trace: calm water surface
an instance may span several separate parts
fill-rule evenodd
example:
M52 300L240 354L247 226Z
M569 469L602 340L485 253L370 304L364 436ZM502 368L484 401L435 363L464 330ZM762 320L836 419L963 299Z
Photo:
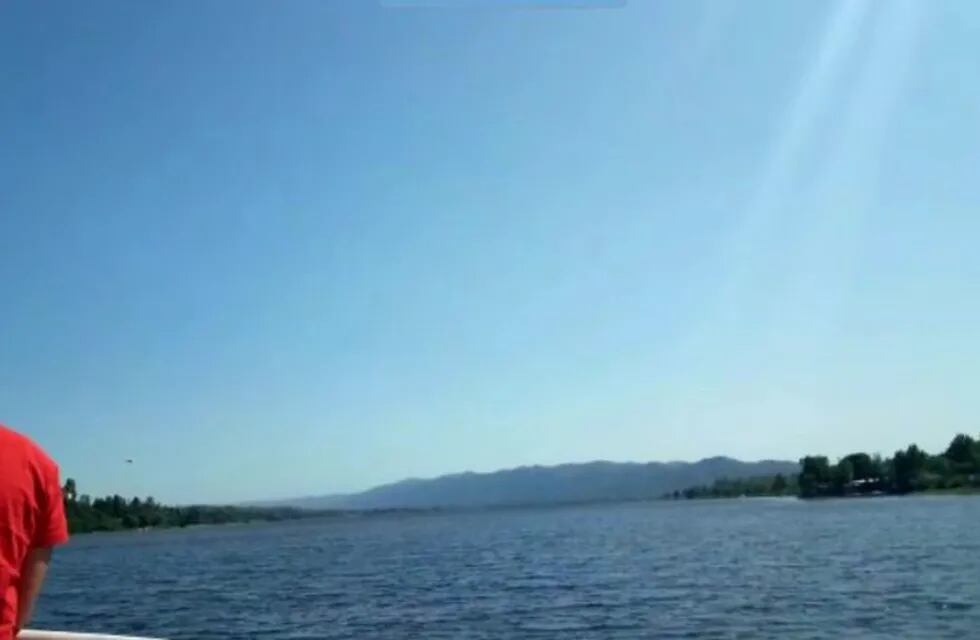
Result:
M976 638L980 632L980 497L918 497L802 503L791 499L639 504L383 517L346 521L313 521L265 525L82 536L58 554L36 619L36 627L157 635L177 639L232 638L296 639L301 638L761 638Z

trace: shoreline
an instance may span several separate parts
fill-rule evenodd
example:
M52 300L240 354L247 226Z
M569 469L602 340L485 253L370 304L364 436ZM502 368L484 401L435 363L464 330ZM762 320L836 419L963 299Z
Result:
M930 489L903 493L887 492L860 494L834 495L821 495L809 497L783 494L743 496L715 496L707 495L688 498L681 496L680 498L666 497L660 498L660 501L670 502L721 501L767 499L794 499L802 501L842 500L857 499L897 498L912 497L946 497L975 496L980 495L980 487L960 487L951 489Z
M965 488L928 490L906 493L856 494L837 496L817 496L804 498L797 495L703 496L688 498L663 497L646 499L528 504L501 505L385 510L351 510L342 512L313 514L298 518L261 519L220 523L199 523L182 526L165 526L72 532L71 537L111 534L132 534L193 529L206 529L305 521L361 519L394 515L416 515L461 514L485 511L537 509L557 509L571 507L604 506L623 504L709 502L727 502L773 500L812 502L859 499L922 497L967 497L980 496L980 488L967 487Z

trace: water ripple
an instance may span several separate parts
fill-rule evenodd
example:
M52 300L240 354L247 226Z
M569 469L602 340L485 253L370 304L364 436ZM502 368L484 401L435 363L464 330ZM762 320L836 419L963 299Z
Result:
M80 537L58 555L40 605L37 626L108 632L154 634L179 640L204 639L337 640L349 638L523 638L559 639L709 638L972 637L980 626L980 541L961 535L980 526L980 498L928 499L864 501L862 510L849 501L809 503L762 501L663 503L376 518Z

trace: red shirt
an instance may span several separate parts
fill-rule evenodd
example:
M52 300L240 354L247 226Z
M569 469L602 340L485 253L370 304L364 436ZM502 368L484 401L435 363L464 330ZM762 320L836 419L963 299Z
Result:
M68 538L67 526L57 465L35 444L26 437L0 425L0 595L0 640L6 640L13 637L18 608L18 584L23 564L29 551L35 548L51 547L66 542Z

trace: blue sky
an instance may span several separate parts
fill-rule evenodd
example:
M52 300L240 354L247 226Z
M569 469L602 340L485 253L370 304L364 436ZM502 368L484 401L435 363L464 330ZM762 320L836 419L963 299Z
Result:
M912 441L937 450L957 431L978 432L980 353L980 183L975 178L980 135L980 85L976 78L980 8L971 0L925 2L635 1L607 10L393 9L366 1L246 2L3 2L0 12L0 419L40 440L84 491L150 494L169 501L220 501L349 491L405 477L564 461L694 459L719 453L749 459L869 450L888 453Z

